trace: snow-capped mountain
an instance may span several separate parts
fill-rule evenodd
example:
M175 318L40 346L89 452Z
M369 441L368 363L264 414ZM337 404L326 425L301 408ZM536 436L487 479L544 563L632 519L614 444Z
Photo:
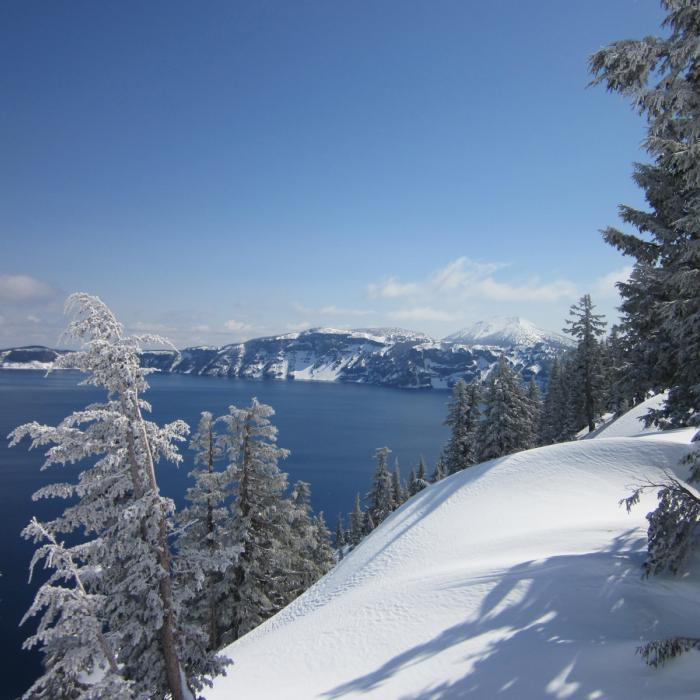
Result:
M209 700L250 697L259 700L443 700L462 698L473 700L598 700L678 700L691 697L698 684L697 651L690 652L657 669L646 667L635 650L644 642L675 636L693 636L700 625L699 558L690 561L690 576L642 578L648 511L658 503L652 489L629 514L617 502L630 492L630 484L662 480L670 472L687 479L688 467L680 465L695 429L644 434L639 420L623 420L629 431L618 429L614 437L591 439L534 449L475 466L435 483L408 500L322 579L275 616L222 651L235 664L203 694Z
M306 380L352 382L406 388L448 388L461 378L468 382L476 379L483 380L503 353L526 382L534 376L542 388L546 386L551 360L567 346L566 338L541 331L527 322L517 320L512 323L477 324L482 331L468 335L465 330L438 342L424 334L397 328L364 328L352 330L317 328L282 335L258 338L221 347L202 346L185 348L179 354L169 350L149 351L143 354L144 365L167 372L259 379ZM46 348L24 348L0 352L0 367L42 367L32 362L49 363L57 352Z
M572 346L572 340L561 334L541 329L528 320L517 317L499 317L486 321L480 321L444 338L444 342L472 345L481 344L501 347L522 346L535 346L539 344L547 344L564 348Z

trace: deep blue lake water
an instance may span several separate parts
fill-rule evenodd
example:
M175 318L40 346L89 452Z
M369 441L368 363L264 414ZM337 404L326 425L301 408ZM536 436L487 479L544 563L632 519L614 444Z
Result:
M400 462L404 479L423 453L431 470L447 436L443 422L449 394L439 391L416 392L370 386L305 382L262 381L158 374L149 377L151 388L144 397L154 406L151 418L161 424L181 417L194 428L203 409L222 416L229 405L246 406L254 396L275 408L277 415L272 420L279 429L278 444L291 450L291 456L281 464L292 482L301 479L311 484L314 510L323 510L331 530L339 512L346 514L352 509L356 492L367 492L375 465L372 458L375 448L388 445ZM40 672L40 654L21 650L22 641L32 632L31 622L19 628L19 622L34 596L34 586L27 584L28 566L34 547L18 535L33 514L41 519L52 517L61 510L60 502L32 502L30 494L48 481L67 480L79 470L56 467L41 473L42 452L28 452L26 444L9 450L5 437L15 426L32 420L53 425L77 408L105 397L95 389L78 386L80 374L63 371L45 377L43 371L1 370L0 375L0 516L2 524L0 547L0 657L4 670L0 698L8 700L20 695ZM185 449L185 462L178 468L170 464L159 464L158 477L162 492L181 505L192 465L191 454Z

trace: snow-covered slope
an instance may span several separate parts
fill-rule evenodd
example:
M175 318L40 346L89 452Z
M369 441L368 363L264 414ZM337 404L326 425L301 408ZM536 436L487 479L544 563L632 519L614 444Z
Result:
M587 440L536 449L474 467L428 487L391 516L327 576L275 617L225 650L236 663L206 694L208 700L247 698L276 700L354 698L433 700L452 698L539 700L543 698L657 700L695 697L700 676L695 651L658 670L649 669L634 652L641 641L673 635L697 636L700 625L700 591L693 577L641 579L640 571L645 541L645 514L656 502L652 493L629 515L617 503L640 480L659 477L663 469L679 471L678 463L689 447L676 436Z
M655 433L660 432L653 426L645 427L643 419L650 409L659 409L665 400L666 394L659 394L648 399L616 419L609 420L599 427L587 437L596 438L607 438L633 436Z
M497 317L487 321L480 321L472 325L446 337L443 342L460 343L471 345L478 344L505 347L526 345L533 346L542 343L569 347L573 344L571 339L565 336L554 332L541 329L531 322L519 317Z

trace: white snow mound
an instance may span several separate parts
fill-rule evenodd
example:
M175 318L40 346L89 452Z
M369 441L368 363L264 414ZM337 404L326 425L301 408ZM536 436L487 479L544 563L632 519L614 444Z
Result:
M694 576L641 578L647 512L657 503L652 492L628 515L618 502L640 480L661 478L665 469L684 475L678 464L689 445L660 435L653 438L618 438L580 441L536 449L476 466L427 488L400 508L329 574L279 614L224 650L236 663L205 695L210 700L246 698L278 700L354 698L430 700L453 698L532 700L547 698L583 700L694 698L700 677L695 651L657 670L646 667L634 650L644 641L675 635L697 636L700 625L700 593Z

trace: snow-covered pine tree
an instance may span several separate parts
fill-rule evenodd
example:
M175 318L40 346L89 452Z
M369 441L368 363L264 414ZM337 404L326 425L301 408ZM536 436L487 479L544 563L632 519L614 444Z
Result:
M444 462L442 456L437 459L437 461L433 472L430 479L431 483L435 483L445 478L445 469Z
M391 451L388 447L382 447L375 450L375 458L377 462L377 468L373 477L373 483L371 491L367 495L369 505L367 513L367 520L371 521L373 527L377 527L396 507L394 499L392 479L387 467L388 457Z
M410 494L414 495L428 486L430 482L429 483L428 478L426 472L426 463L424 457L421 455L419 459L418 468L416 474L415 491Z
M147 389L146 374L138 362L142 343L157 339L128 336L107 306L98 298L82 293L69 296L66 310L74 316L66 334L83 344L81 350L60 356L55 367L75 367L86 375L82 383L106 389L107 400L71 414L56 427L29 423L14 430L10 437L13 445L28 435L33 447L53 445L46 454L45 467L94 460L79 476L78 484L52 484L39 490L34 498L55 497L74 499L61 516L44 526L55 536L64 533L77 533L88 538L71 555L79 565L96 573L86 582L88 592L101 598L97 614L116 654L121 674L131 682L135 699L171 696L172 700L183 700L189 692L186 684L198 688L199 676L180 661L185 641L179 628L174 598L169 537L174 504L160 495L154 467L161 459L177 464L181 459L177 446L189 430L181 420L161 427L144 419L142 412L150 408L140 395ZM198 661L197 668L208 666L207 658ZM54 655L50 664L60 663ZM212 673L218 669L212 659Z
M313 583L328 572L336 564L336 557L332 545L331 534L326 524L323 511L321 511L313 518L314 538L311 554L311 559L315 567L316 576Z
M392 492L394 503L394 509L398 508L404 503L407 498L406 489L402 480L401 476L399 459L398 456L395 460L395 466L392 475Z
M501 356L498 364L490 373L484 411L484 418L479 431L480 461L484 461L526 449L533 443L533 427L529 402L520 378L516 375L505 357Z
M529 447L535 447L538 443L538 431L540 423L540 419L542 408L542 399L540 390L533 375L528 384L527 391L527 399L529 404L530 412L529 416L531 423L530 431L531 437L531 442Z
M548 383L540 415L539 432L539 444L544 445L554 444L564 439L565 429L568 407L560 359L558 357L553 360Z
M100 595L88 592L89 583L97 574L94 568L78 563L82 557L80 544L70 548L58 542L54 534L34 517L22 532L25 538L41 544L35 552L30 565L30 579L37 564L43 560L45 568L53 570L38 592L22 623L36 615L42 615L37 631L22 645L26 650L39 645L45 654L44 673L23 696L24 699L71 697L75 700L88 700L92 698L113 698L117 700L133 700L132 683L124 678L119 667L113 637L106 633L101 618L103 603ZM84 682L87 677L96 679L89 683Z
M357 493L353 510L349 516L349 526L347 543L353 547L357 546L361 541L365 535L366 529L366 515L362 508L361 503L360 494Z
M468 385L461 378L453 387L452 398L448 406L448 414L444 424L451 428L450 438L444 450L444 462L448 473L452 474L462 470L476 463L478 455L477 442L477 436L481 415L479 404L481 400L480 386L476 380Z
M334 562L333 550L330 544L330 533L325 523L322 513L314 517L311 511L311 494L310 485L303 481L297 481L293 486L291 498L289 538L282 550L287 561L286 568L284 600L288 603L302 593L329 570Z
M618 41L592 55L589 65L595 84L600 83L630 99L635 109L647 119L646 148L653 162L635 165L633 178L644 191L650 209L646 211L624 206L620 208L622 220L638 229L640 235L625 233L611 227L602 232L606 241L635 260L632 274L628 282L618 285L622 296L622 325L638 375L637 388L670 389L664 407L648 413L648 421L663 426L700 425L700 211L700 59L697 51L700 40L700 4L695 0L662 0L667 36ZM676 569L676 554L682 555L689 536L695 541L697 525L697 495L670 477L660 488L658 508L649 515L649 560L654 574L658 567ZM700 641L683 637L649 643L640 650L650 664L659 665L672 656L699 645ZM698 482L698 449L692 452L689 482ZM636 502L638 490L627 500L628 506Z
M653 162L635 165L633 178L644 191L649 207L648 212L623 205L620 209L622 219L638 229L640 235L625 233L611 227L603 232L606 241L634 260L634 271L630 281L620 286L624 324L639 331L633 337L640 347L636 357L643 362L651 384L671 389L665 407L649 415L651 420L675 426L700 423L700 298L697 291L700 287L700 157L700 61L696 52L700 34L700 5L687 0L662 0L667 36L618 41L595 53L589 61L594 84L600 83L628 98L647 123L646 148Z
M587 425L589 432L595 431L595 420L601 413L605 397L605 366L603 348L598 339L604 335L606 322L603 315L595 314L590 295L585 294L577 303L571 306L570 311L572 318L566 321L565 332L577 340L577 347L573 356L573 366L575 381L572 387L573 406L577 430Z
M179 534L176 541L177 556L175 560L178 584L178 597L182 611L181 616L193 635L192 643L201 645L208 651L220 648L220 621L223 605L222 576L235 562L240 549L234 543L232 537L233 519L227 504L231 496L237 476L236 465L231 463L225 470L216 470L216 464L225 456L225 444L215 430L215 420L210 412L204 411L190 443L190 449L194 451L196 468L189 474L196 482L185 494L190 505L178 514Z
M613 325L606 341L606 356L608 361L606 382L608 387L606 405L606 409L618 417L627 411L634 403L633 371L627 357L624 338L618 325Z
M417 476L415 467L412 467L410 472L406 489L409 497L415 495L420 489L418 486Z
M222 587L226 593L228 612L225 616L227 628L222 636L224 642L233 641L254 628L288 603L288 554L284 547L291 539L289 520L289 503L284 501L283 495L287 485L287 475L279 470L278 462L290 453L276 445L277 430L269 421L274 412L273 408L254 399L248 408L229 407L229 414L221 419L228 425L231 441L228 446L229 459L238 466L238 480L235 487L232 507L234 512L233 542L241 548L236 564L225 572Z
M338 513L336 522L335 535L335 546L338 551L341 552L347 541L347 534L342 513Z

